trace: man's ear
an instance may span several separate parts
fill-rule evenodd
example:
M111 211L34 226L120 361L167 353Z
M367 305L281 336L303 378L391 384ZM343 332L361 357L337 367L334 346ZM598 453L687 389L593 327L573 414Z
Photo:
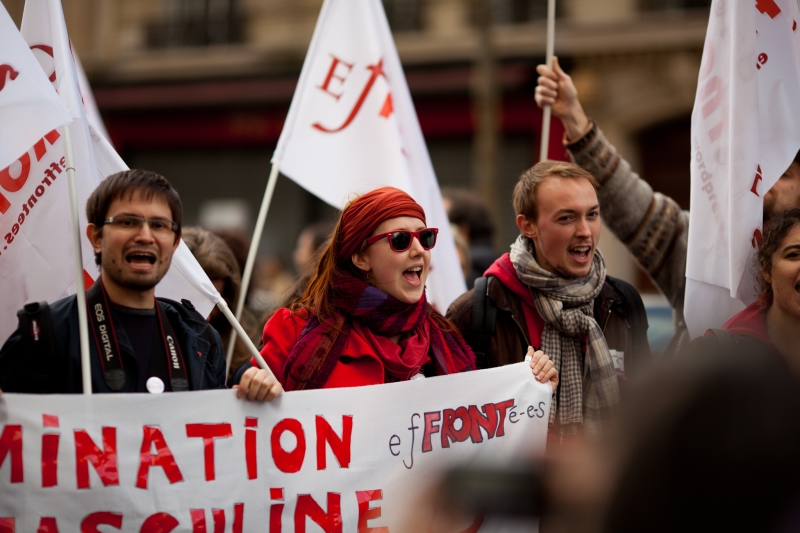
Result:
M363 271L368 272L372 269L365 257L363 252L357 252L352 255L351 258L352 263L359 269Z
M175 242L173 248L173 253L176 251L181 241L181 236L179 235L177 236L176 237Z
M98 227L92 223L89 223L86 228L86 235L88 239L92 246L95 253L99 253L101 251L102 229Z
M521 214L516 216L516 224L520 230L521 234L528 238L535 239L537 234L537 229L535 225L524 215Z

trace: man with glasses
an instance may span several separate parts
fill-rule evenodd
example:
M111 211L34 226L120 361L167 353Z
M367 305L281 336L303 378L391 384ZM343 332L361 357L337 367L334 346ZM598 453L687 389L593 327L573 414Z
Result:
M160 392L223 388L225 381L224 353L218 333L209 326L188 300L179 302L155 297L155 287L168 271L172 257L180 242L182 213L181 201L176 191L164 177L145 170L128 170L111 176L102 182L88 199L86 209L88 224L86 234L93 248L100 275L86 292L88 313L91 374L93 392ZM50 305L49 312L28 308L20 312L20 326L11 336L0 351L0 389L9 392L78 392L82 391L77 296L69 296ZM37 333L29 334L33 322Z

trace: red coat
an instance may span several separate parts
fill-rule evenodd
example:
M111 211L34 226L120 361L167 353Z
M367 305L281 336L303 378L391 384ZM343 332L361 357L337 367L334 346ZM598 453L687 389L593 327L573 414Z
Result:
M400 353L400 346L387 338L375 334L355 321L341 355L323 388L331 388L383 384L385 380L384 364L378 353ZM264 346L261 353L267 364L284 386L284 367L289 355L305 325L306 320L296 313L292 313L288 308L282 308L275 312L265 326L262 339ZM431 360L427 357L426 364Z

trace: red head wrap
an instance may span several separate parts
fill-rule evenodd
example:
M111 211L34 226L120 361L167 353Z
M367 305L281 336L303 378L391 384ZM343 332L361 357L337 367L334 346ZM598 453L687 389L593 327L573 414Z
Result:
M350 257L357 252L362 243L369 237L382 222L389 219L406 216L418 218L425 222L426 218L422 207L418 204L406 193L396 188L390 187L384 187L369 192L352 201L343 211L340 226L340 246L337 255L337 262Z

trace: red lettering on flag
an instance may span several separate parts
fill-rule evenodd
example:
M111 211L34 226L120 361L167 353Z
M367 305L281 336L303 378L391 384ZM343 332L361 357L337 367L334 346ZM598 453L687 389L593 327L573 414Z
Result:
M318 88L324 92L334 97L338 101L342 94L343 93L334 93L329 88L331 82L334 78L342 84L343 84L347 76L352 69L354 64L346 62L331 54L332 62L324 81ZM347 67L347 72L340 75L336 75L336 69L340 64Z
M15 518L11 517L0 517L0 533L15 533Z
M40 50L54 59L54 52L52 47L47 45L39 44L29 46L30 50ZM54 67L54 71L50 74L48 78L50 82L55 82L56 78L56 73Z
M432 449L431 439L434 434L439 432L440 430L439 426L434 423L437 422L441 419L441 413L438 411L434 412L428 412L424 413L424 418L425 424L422 442L422 452L430 452Z
M102 533L97 527L101 525L108 525L117 529L121 529L123 520L123 515L119 513L105 512L101 511L92 513L86 516L81 523L81 533Z
M227 423L218 423L216 424L186 424L186 433L188 438L202 438L204 447L205 479L210 481L215 479L214 442L214 438L228 438L233 436L231 424Z
M44 434L42 438L41 463L41 469L42 487L50 487L57 486L58 482L58 454L60 434Z
M190 513L193 529L193 533L207 533L207 530L205 516L205 511L202 509L190 509ZM225 525L226 520L224 510L220 509L212 509L212 515L214 523L214 533L224 533Z
M393 101L391 93L388 93L383 105L379 115L384 118L388 118L393 112Z
M245 455L248 475L248 479L257 479L257 436L258 418L254 417L246 417L245 424L246 428L245 441Z
M98 447L85 430L75 430L74 436L76 455L76 476L78 489L90 488L88 464L91 463L101 480L104 486L119 485L119 478L117 466L116 431L115 427L102 427L103 451Z
M463 442L469 438L471 430L471 421L467 407L460 406L456 410L450 409L444 409L443 414L443 419L441 431L441 442L442 448L449 448L450 442ZM455 428L455 422L457 418L461 420L460 429Z
M384 526L375 528L368 527L367 522L372 519L380 518L382 513L380 505L374 508L370 508L370 502L382 500L382 490L376 490L356 491L356 495L358 504L359 515L357 529L358 533L389 533L389 528Z
M759 12L763 14L766 13L769 17L774 19L781 11L781 10L774 0L756 0L755 4Z
M295 419L288 418L280 421L274 427L271 436L271 444L272 456L275 464L278 469L285 473L297 473L301 468L304 460L306 448L306 444L305 435L301 423ZM296 445L295 449L289 452L283 449L280 440L281 435L287 431L293 433L296 438Z
M497 403L496 408L498 411L498 426L495 434L498 438L504 435L504 425L506 414L507 409L514 405L514 399Z
M300 494L297 501L294 518L295 533L306 533L306 516L318 525L327 533L342 533L341 498L341 494L328 492L327 495L327 505L329 511L325 512L313 498L308 494Z
M15 80L18 76L19 72L14 69L11 65L6 64L2 64L0 67L0 92L4 89L6 82L7 78L11 81Z
M316 444L317 466L317 470L322 470L326 469L326 462L327 458L326 454L325 443L328 443L341 468L349 468L351 456L351 441L353 421L353 416L342 416L342 422L343 426L341 439L335 432L328 422L323 417L318 415L316 418L316 432L317 440Z
M496 410L494 404L489 403L482 407L483 414L481 414L476 405L470 405L468 409L471 421L471 440L475 443L479 443L483 441L483 437L480 429L483 428L487 433L487 437L490 439L494 437L495 431L498 423Z
M753 236L751 240L751 243L754 248L760 248L762 241L763 236L761 230L757 228L754 232Z
M757 190L758 183L762 180L762 176L761 172L760 165L757 166L757 171L751 190L752 193L759 197L761 197L760 196Z
M140 451L140 463L137 477L136 488L147 489L148 483L149 471L151 466L161 466L168 479L171 484L182 481L183 477L172 453L167 445L160 429L154 426L143 426L143 439ZM156 454L151 454L151 449L154 444L156 448ZM141 530L144 531L144 525Z
M386 77L382 65L382 59L374 65L367 66L367 69L371 71L370 77L357 101L344 123L337 128L330 129L317 122L311 125L316 129L326 133L335 133L343 130L349 126L355 118L361 108L377 78L381 76Z
M0 465L1 467L6 457L10 454L11 468L11 483L19 483L23 482L22 437L22 425L6 425L0 438Z
M149 516L142 525L140 529L140 533L168 533L175 529L179 524L178 520L171 515L170 514L161 512Z
M282 533L282 512L284 507L283 503L270 505L269 533ZM284 501L284 493L282 488L269 488L270 495L270 499L280 501Z
M55 517L41 517L39 525L37 529L37 533L59 533L57 522Z

